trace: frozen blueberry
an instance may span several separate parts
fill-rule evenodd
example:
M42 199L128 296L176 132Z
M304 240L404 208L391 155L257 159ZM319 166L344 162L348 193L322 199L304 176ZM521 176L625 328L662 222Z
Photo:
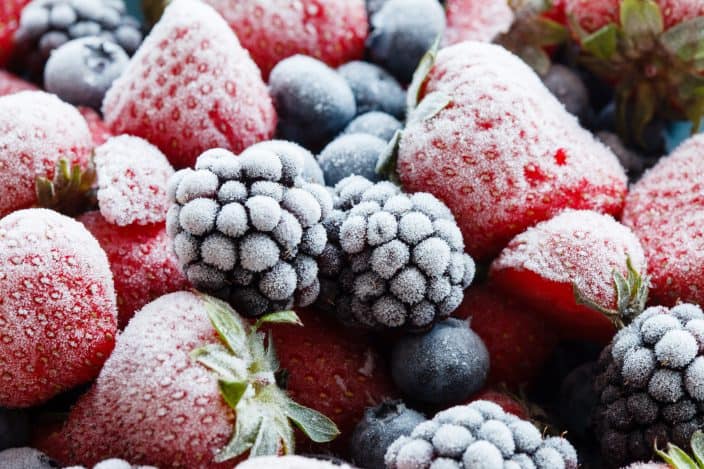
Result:
M269 83L270 91L279 117L278 134L281 138L299 143L312 150L317 150L339 133L356 116L356 108L354 96L349 85L338 73L319 60L303 55L296 55L280 62L271 72Z
M362 176L372 181L377 181L379 177L376 172L376 166L380 154L386 147L385 141L368 134L350 134L339 137L326 146L318 158L318 162L323 172L326 183L332 186L348 176L357 175Z
M0 451L8 448L21 446L29 442L30 424L27 413L21 410L13 410L0 408Z
M543 79L544 84L563 105L568 112L578 117L583 125L590 124L592 117L592 109L590 103L588 90L578 73L563 65L555 64L550 69L547 74Z
M75 105L83 105L99 110L105 94L114 80L121 75L129 61L127 54L117 44L94 37L88 37L71 41L56 49L51 55L46 65L44 73L44 81L47 91L55 94L65 101Z
M46 455L35 449L27 447L6 449L0 452L0 467L10 469L52 469L60 467L57 463L53 461Z
M391 140L396 131L401 129L404 126L396 118L383 112L373 111L358 116L346 127L343 133L348 134L360 133L372 135L381 139L387 142Z
M409 83L420 60L438 37L443 34L445 27L445 14L443 8L437 0L388 0L371 18L372 30L367 40L367 48L371 60L387 70L402 83Z
M381 111L401 119L405 116L406 94L397 81L387 72L379 66L363 61L352 61L340 67L338 71L348 83L352 90L355 98L358 115L372 111Z
M392 350L391 367L392 378L401 391L411 399L437 405L447 405L463 401L482 388L487 377L489 366L489 357L486 347L478 336L464 322L454 319L449 319L439 323L431 330L422 334L405 336L395 343Z

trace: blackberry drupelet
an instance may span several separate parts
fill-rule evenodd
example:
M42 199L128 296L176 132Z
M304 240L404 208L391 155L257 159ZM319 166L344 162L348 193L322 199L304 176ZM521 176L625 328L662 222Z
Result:
M174 250L190 282L196 287L214 294L230 302L244 315L257 316L274 311L312 304L318 296L319 288L317 259L326 244L326 232L321 222L332 209L332 199L327 189L319 185L305 182L302 178L304 163L301 153L280 151L284 146L274 149L255 145L237 157L224 149L208 150L198 158L195 168L178 171L172 178L170 192L174 204L167 215L167 229L173 240Z

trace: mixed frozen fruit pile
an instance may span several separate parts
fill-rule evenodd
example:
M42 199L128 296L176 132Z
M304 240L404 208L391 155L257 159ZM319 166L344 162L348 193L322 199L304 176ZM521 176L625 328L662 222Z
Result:
M121 0L6 0L0 6L0 467L4 469L88 468L399 469L704 468L704 219L704 136L697 135L704 113L704 4L699 0L170 0L143 0L141 11Z

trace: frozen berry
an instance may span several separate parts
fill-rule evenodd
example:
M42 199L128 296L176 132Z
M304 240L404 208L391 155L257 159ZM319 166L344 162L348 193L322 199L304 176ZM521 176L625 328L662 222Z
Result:
M348 125L344 130L344 134L349 134L360 133L372 135L381 139L387 142L392 138L396 131L401 129L404 126L394 117L385 113L376 111L372 111L358 116L352 121Z
M338 71L348 83L351 88L355 98L358 115L372 111L380 111L391 115L399 119L404 118L406 103L406 94L397 81L387 72L379 66L364 61L354 61L341 66Z
M323 171L326 183L333 186L346 177L356 175L364 177L371 181L377 181L379 177L376 172L376 168L379 157L386 147L386 142L374 136L367 134L357 133L340 136L327 145L318 157L318 162Z

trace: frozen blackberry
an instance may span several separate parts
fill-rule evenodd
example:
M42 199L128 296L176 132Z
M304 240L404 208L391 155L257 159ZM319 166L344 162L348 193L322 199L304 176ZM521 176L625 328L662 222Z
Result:
M23 9L18 30L14 33L17 46L17 55L25 69L29 69L37 78L41 77L43 67L53 50L73 39L88 37L98 37L118 45L131 57L143 40L142 26L137 19L127 14L123 0L33 0Z
M304 162L301 152L274 150L265 146L253 146L237 157L227 150L217 149L207 151L198 158L195 169L181 170L172 177L170 191L173 203L167 216L167 228L176 254L189 281L196 287L217 295L233 304L242 315L257 316L269 312L312 304L318 296L319 289L317 257L323 252L327 238L322 222L332 209L332 199L327 189L319 185L305 182L302 177Z
M385 460L387 469L451 468L456 469L533 469L577 469L578 463L576 451L566 439L556 437L544 439L538 429L531 423L506 412L498 405L488 401L479 400L466 405L453 407L438 413L433 419L419 424L410 435L398 438L387 450Z
M406 194L390 182L373 183L360 176L351 176L340 181L335 187L335 210L325 223L329 241L320 260L323 288L321 307L333 310L343 322L363 327L380 329L405 327L412 329L428 328L433 322L448 317L462 302L464 290L473 280L475 268L472 258L465 254L463 238L449 209L435 197L427 193Z
M595 384L598 402L591 418L600 442L602 455L608 467L619 467L635 461L648 460L652 455L656 439L661 443L668 441L685 448L696 429L704 427L704 314L698 305L681 304L670 309L660 306L648 308L618 333L600 356Z

